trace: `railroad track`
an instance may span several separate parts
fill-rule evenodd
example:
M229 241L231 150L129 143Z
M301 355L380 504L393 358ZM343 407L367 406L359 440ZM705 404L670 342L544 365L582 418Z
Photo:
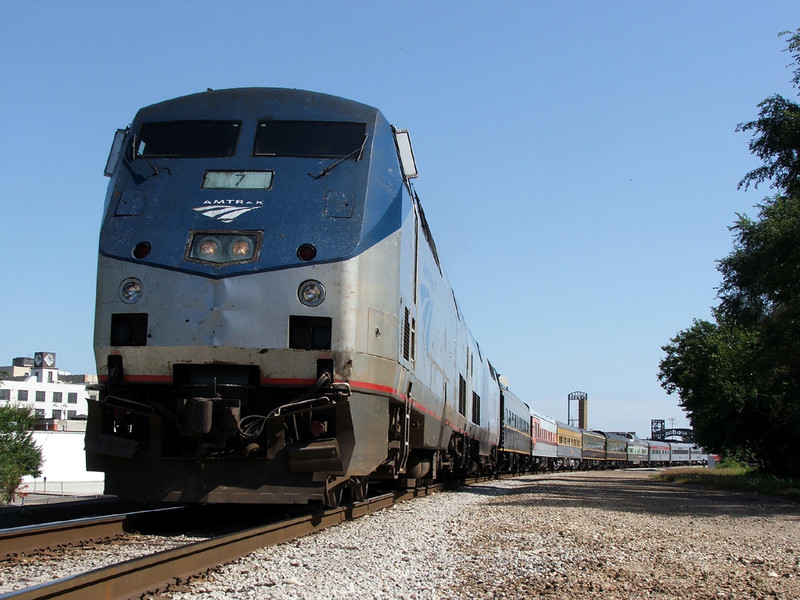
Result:
M113 565L0 595L0 600L41 600L53 598L83 600L87 598L103 598L107 600L120 600L138 598L147 593L162 590L261 548L279 544L367 514L416 497L424 496L440 491L445 486L439 484L428 487L386 494L341 507L285 520L277 523L254 527Z
M143 520L180 510L182 507L151 510L81 518L49 523L8 528L0 530L0 561L19 556L34 554L38 552L77 545L88 542L96 542L118 538L137 527Z

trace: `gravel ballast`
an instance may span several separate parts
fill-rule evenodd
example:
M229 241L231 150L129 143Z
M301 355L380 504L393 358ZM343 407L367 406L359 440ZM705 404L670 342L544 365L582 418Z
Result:
M181 591L164 594L173 600L247 598L304 599L568 598L573 599L792 599L800 598L800 505L778 499L651 481L651 472L641 470L540 475L494 481L405 503L280 546L260 550L195 581Z
M0 594L4 594L100 568L185 545L203 538L180 536L128 535L125 538L98 543L89 542L75 547L68 547L5 561L0 561Z
M265 548L156 597L175 600L270 599L351 599L534 598L626 600L644 599L793 600L800 598L800 504L779 499L652 481L652 470L540 474L493 481L450 492L419 498L276 547ZM0 565L0 593L31 585L179 544L181 539L119 543Z

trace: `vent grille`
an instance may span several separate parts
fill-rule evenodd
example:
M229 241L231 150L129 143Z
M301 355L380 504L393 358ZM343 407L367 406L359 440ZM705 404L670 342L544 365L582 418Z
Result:
M461 415L466 416L466 382L463 376L459 375L459 395L458 410Z
M480 396L473 392L472 403L472 423L480 424L481 407L480 404Z
M403 358L408 361L410 358L410 311L406 306L405 311L403 329Z
M403 359L412 363L415 361L416 331L416 324L415 319L411 316L409 308L407 306L404 311L403 334L402 345L403 343Z
M410 359L412 363L415 361L416 334L416 323L414 317L411 320L411 339L410 344L411 346L410 351L411 357Z

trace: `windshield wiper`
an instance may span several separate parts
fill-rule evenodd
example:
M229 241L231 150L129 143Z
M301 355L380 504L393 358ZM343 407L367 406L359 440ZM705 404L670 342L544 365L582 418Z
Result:
M160 174L162 170L167 172L167 173L171 174L171 170L165 166L161 171L147 158L141 154L137 150L138 140L138 136L134 135L132 141L132 145L131 152L132 160L142 160L154 171L153 175L145 178L142 180L146 180ZM137 184L141 182L137 182Z
M365 147L368 136L366 133L363 140L359 148L357 148L348 154L342 157L334 163L324 169L317 176L310 173L306 173L313 179L316 180L327 175L331 171L338 166L355 155L357 155L356 161L360 160L361 155Z

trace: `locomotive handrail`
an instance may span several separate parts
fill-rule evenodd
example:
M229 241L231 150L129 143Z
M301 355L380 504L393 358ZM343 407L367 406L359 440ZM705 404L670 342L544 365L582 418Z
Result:
M319 406L329 406L335 403L333 400L326 396L316 398L308 399L289 403L281 406L272 411L267 418L270 418L278 416L292 414L315 408L312 404L319 402ZM287 412L285 409L294 409Z

